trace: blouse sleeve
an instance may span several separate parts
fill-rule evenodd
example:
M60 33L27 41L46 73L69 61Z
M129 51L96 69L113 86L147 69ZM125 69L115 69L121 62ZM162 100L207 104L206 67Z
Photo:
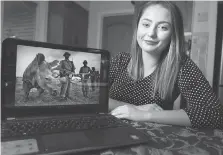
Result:
M117 74L119 69L117 68L119 68L119 64L121 56L121 53L118 54L110 60L109 76L109 88L111 86L114 81L115 78Z
M180 73L178 77L178 86L182 95L186 99L187 105L188 106L184 109L188 116L191 122L193 128L218 128L223 129L223 107L220 103L220 102L214 93L209 83L202 73L198 67L193 61L188 58L184 65L182 67Z

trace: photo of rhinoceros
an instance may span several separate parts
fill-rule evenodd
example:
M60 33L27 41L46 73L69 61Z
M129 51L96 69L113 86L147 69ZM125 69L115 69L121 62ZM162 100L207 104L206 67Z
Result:
M58 93L58 89L59 79L53 77L52 74L51 67L55 67L53 65L45 61L45 57L43 54L39 53L38 53L32 62L28 65L23 74L23 80L22 78L23 84L23 89L25 96L25 101L29 100L28 99L29 93L32 88L36 88L37 89L39 94L37 95L40 96L44 91L44 90L48 91L48 93L54 96L56 96Z
M66 78L60 76L61 69L60 62L64 59L63 56L64 51L55 49L45 49L38 47L22 47L18 47L16 76L15 95L15 106L38 106L61 105L89 104L99 104L99 87L96 87L96 91L91 91L90 89L89 97L85 98L82 93L82 88L81 75L77 74L73 74L69 79L64 79ZM100 63L101 62L96 59L100 59L92 56L87 53L83 55L83 52L72 52L71 57L74 64L77 70L79 70L83 59L89 56L96 60ZM70 80L70 86L69 90L70 94L67 100L60 101L61 85L66 80ZM89 86L92 85L90 77L88 80ZM91 59L88 60L91 62Z

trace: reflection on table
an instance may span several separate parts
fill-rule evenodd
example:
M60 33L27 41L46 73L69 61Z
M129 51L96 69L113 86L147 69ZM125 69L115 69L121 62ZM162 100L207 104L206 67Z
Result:
M112 149L101 151L97 153L91 153L89 154L112 155L151 155L149 154L156 155L177 155L181 154L192 155L223 155L223 130L215 129L216 130L210 129L196 129L188 127L175 126L169 125L160 124L145 122L136 122L123 120L128 123L130 123L134 127L148 134L148 136L151 139L149 143L144 145L129 147Z

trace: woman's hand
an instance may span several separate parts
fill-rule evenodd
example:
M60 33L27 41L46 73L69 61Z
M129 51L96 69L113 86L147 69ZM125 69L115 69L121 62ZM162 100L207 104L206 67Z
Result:
M112 111L111 112L112 115L118 118L123 119L127 119L135 121L148 121L150 117L150 113L147 111L140 110L133 105L122 105L124 106L120 106L116 108Z

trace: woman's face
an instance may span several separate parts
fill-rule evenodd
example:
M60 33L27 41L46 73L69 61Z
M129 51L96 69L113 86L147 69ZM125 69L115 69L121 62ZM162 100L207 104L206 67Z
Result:
M141 17L138 24L137 37L137 41L142 50L142 51L151 53L154 52L160 55L165 48L169 45L171 38L172 29L171 26L171 15L169 11L165 8L160 5L152 5L145 9L144 12Z

